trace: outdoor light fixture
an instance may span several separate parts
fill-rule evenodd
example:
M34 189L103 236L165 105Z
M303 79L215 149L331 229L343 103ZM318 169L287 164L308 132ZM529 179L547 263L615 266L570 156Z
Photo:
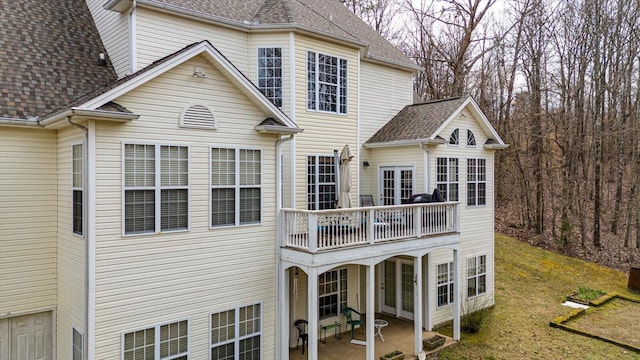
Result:
M366 159L363 163L364 168L365 167L369 167L370 165L370 164Z
M104 52L100 52L99 54L98 65L101 66L105 66L107 65L106 56Z
M194 67L193 77L200 78L207 78L207 76L204 72L201 67Z

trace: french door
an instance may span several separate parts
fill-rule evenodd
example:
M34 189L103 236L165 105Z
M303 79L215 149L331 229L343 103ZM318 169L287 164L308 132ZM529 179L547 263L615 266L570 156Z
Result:
M396 205L401 204L403 200L409 199L413 193L414 185L414 172L413 167L380 167L380 183L381 205Z
M382 279L381 283L382 303L382 311L400 317L413 320L414 302L414 268L412 260L402 259L389 259L382 262Z

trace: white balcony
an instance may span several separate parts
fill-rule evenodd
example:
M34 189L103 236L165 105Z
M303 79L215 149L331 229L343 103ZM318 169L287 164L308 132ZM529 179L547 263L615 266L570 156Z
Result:
M459 215L458 202L441 202L387 206L380 206L313 211L309 210L283 209L280 219L281 233L281 247L313 254L329 250L344 249L369 245L444 235L459 232Z

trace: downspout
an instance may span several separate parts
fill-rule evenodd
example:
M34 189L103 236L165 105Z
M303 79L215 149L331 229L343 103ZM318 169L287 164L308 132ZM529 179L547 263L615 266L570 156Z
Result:
M86 254L85 259L86 273L85 288L86 324L85 337L87 358L91 359L95 358L95 175L95 124L92 120L88 123L89 127L85 127L79 124L72 122L71 117L67 115L66 120L69 124L82 130L85 135L85 139L83 171L84 181L83 201L86 205L83 210L83 216L85 220L83 226L85 232L86 244Z
M428 193L430 192L429 180L430 178L430 152L428 148L425 144L426 143L420 143L419 145L421 149L425 152L424 157L424 162L423 166L424 170L424 191Z
M282 320L282 312L286 312L290 309L285 308L286 300L278 298L283 286L288 286L281 281L280 271L282 271L281 266L280 256L282 229L281 226L281 210L283 206L283 182L282 180L283 174L282 170L281 149L282 144L292 141L295 135L292 134L287 137L280 137L276 142L275 150L276 160L276 224L276 269L277 273L276 280L277 284L276 289L276 304L276 333L281 335L276 337L277 341L276 346L276 358L280 359L284 358L282 353L285 351L283 344L287 344L287 349L289 340L288 332L288 326Z
M130 73L134 73L138 70L137 67L137 26L136 7L137 3L136 0L133 0L133 4L130 10L128 15L129 19L129 65Z

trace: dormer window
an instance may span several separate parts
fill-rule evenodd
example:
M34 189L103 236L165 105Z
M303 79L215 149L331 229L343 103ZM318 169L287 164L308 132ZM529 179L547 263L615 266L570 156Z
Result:
M456 128L451 134L450 136L449 143L451 145L459 145L459 129Z
M474 135L472 131L468 129L467 132L467 146L476 146L476 140Z
M307 52L307 109L340 114L347 114L347 60L314 52Z

